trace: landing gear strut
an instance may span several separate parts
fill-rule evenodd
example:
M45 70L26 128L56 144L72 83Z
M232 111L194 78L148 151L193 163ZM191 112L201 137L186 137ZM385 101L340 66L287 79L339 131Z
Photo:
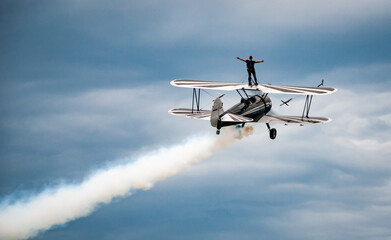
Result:
M274 128L270 128L270 127L269 123L266 123L267 126L269 131L269 135L270 139L274 140L275 139L277 134L277 130Z

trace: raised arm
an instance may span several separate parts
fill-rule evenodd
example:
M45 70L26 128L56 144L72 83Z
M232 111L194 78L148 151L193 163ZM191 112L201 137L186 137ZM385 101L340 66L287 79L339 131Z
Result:
M263 60L259 60L261 61L255 61L255 63L260 63L265 61Z
M237 59L242 61L246 62L246 60L239 57L237 57Z

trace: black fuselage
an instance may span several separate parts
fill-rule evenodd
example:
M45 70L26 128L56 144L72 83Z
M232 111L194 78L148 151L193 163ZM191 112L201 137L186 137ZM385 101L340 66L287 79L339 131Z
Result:
M223 113L231 113L239 115L246 117L251 118L256 122L270 111L272 106L272 103L270 99L266 94L261 94L263 95L257 95L251 96L247 99L242 98L240 103L236 104L226 111ZM242 124L239 122L221 122L221 127L239 124Z

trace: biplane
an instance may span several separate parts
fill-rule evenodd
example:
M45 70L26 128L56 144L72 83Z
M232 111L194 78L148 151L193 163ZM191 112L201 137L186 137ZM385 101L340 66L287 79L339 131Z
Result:
M170 84L177 87L192 88L193 90L192 108L178 108L169 110L170 115L183 116L195 119L209 120L212 127L217 128L216 135L220 134L220 129L227 126L237 125L237 127L243 127L247 123L265 123L269 131L269 135L271 139L275 139L277 134L277 130L270 127L270 124L317 124L329 122L332 119L325 117L308 117L312 101L313 95L327 95L336 92L337 88L321 87L324 81L316 87L290 86L264 84L254 85L249 85L242 83L223 82L196 80L179 79L172 80ZM302 115L300 116L282 116L269 114L272 107L272 101L267 94L281 94L306 95L306 98ZM206 110L200 109L200 105L201 89L232 91L236 91L241 98L240 102L225 111L223 109L223 104L221 99L224 95L217 97L213 102L212 110ZM252 92L256 94L250 94Z

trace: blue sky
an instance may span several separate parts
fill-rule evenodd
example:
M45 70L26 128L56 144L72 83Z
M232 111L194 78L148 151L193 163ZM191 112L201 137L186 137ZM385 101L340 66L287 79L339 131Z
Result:
M96 169L120 162L125 158L134 158L159 147L177 144L198 133L214 133L209 123L170 116L167 109L190 106L191 90L173 88L169 83L172 79L181 78L244 82L247 76L245 65L234 57L265 59L255 67L261 82L297 85L316 85L324 78L326 86L339 87L337 94L315 98L311 115L332 117L333 122L320 126L275 126L279 132L276 140L269 141L266 126L256 126L254 135L237 143L176 175L158 183L147 191L137 190L131 195L101 206L89 216L78 219L40 234L36 239L281 239L389 239L391 235L391 108L388 103L391 93L391 4L387 1L179 1L16 1L1 1L0 6L1 41L0 48L0 199L13 198L18 199L62 182L71 183L80 181ZM277 114L300 114L304 98L295 97L290 108L278 108L278 102L289 97L277 95L272 97ZM224 100L227 105L239 99L233 93ZM201 105L208 109L212 100L206 96Z

